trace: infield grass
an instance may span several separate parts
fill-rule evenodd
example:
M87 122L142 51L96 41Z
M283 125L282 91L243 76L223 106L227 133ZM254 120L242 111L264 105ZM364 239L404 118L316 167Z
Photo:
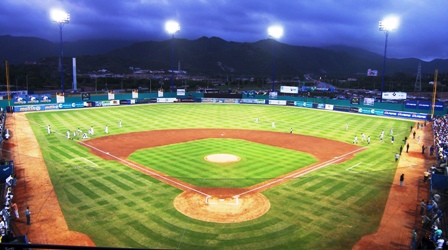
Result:
M375 232L379 224L396 169L395 155L414 122L291 107L255 105L197 104L155 104L146 105L51 112L29 113L27 117L38 140L59 201L70 229L85 233L90 236L97 246L134 247L145 248L224 249L350 249L362 236ZM95 136L105 136L103 130L106 123L109 127L109 134L116 134L147 130L191 128L225 128L263 130L288 133L291 127L298 133L351 143L356 133L361 140L360 133L371 135L372 143L367 149L357 154L355 158L341 164L332 165L298 178L292 179L262 193L270 199L271 207L268 213L257 219L241 223L227 224L204 222L186 217L174 208L173 201L182 191L114 161L107 161L91 154L87 149L64 137L66 130L95 128ZM212 139L142 150L131 157L154 169L165 172L196 185L237 187L251 185L258 182L258 178L274 178L282 172L265 163L270 153L275 152L277 162L288 162L291 158L288 150L236 140ZM211 168L201 161L203 154L215 152L209 143L245 148L234 153L246 160L237 164L223 176L222 172L205 174L200 167ZM169 158L163 153L185 149L180 158ZM313 158L308 155L297 152L297 157L312 164ZM395 145L390 144L389 128L394 128ZM381 130L385 131L385 142L377 142ZM48 135L45 128L49 124L55 133ZM260 161L248 162L258 152ZM186 151L193 146L203 153ZM118 127L118 120L123 120L123 128ZM271 128L271 121L276 123L276 129ZM294 164L283 164L289 166L302 167ZM252 167L255 171L243 171ZM344 128L348 122L349 130ZM258 117L259 123L253 121Z
M317 162L313 157L305 153L280 148L241 140L231 139L206 139L178 144L170 145L142 150L137 151L130 156L129 159L164 173L170 176L176 177L196 186L219 187L235 188L248 187L269 179L272 179ZM231 154L240 157L240 161L232 163L223 164L204 161L204 157L212 154ZM213 179L213 182L208 181L204 183L204 179ZM161 164L161 162L166 162L166 164Z

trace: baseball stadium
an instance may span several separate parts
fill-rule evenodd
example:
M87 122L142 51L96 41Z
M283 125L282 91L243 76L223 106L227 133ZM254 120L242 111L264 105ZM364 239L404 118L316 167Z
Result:
M423 181L423 172L436 163L436 157L421 149L435 144L431 116L427 110L417 113L405 109L403 105L377 103L373 106L314 98L278 97L274 100L267 96L245 97L208 97L203 94L192 93L187 99L172 93L137 93L111 95L92 96L90 101L81 100L81 96L65 97L64 103L52 97L52 103L4 106L3 135L8 131L8 138L3 137L2 146L3 158L13 166L11 173L18 182L12 187L20 218L11 218L12 237L32 248L72 249L79 248L186 249L410 249L412 230L417 230L422 237L427 231L420 218L420 201L429 199L434 187ZM25 210L28 206L30 220L27 224Z

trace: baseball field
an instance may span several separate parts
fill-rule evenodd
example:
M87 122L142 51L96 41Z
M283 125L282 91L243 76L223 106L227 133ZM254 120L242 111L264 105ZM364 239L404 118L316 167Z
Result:
M208 104L152 104L142 105L31 113L26 115L37 139L62 211L70 229L88 235L97 246L109 246L135 248L302 249L349 249L365 235L373 233L377 230L397 166L395 156L414 122L302 108L258 105ZM78 129L86 133L92 126L95 132L86 139L72 133ZM362 133L371 138L370 144L362 140ZM396 141L391 144L391 128ZM378 140L384 130L384 141ZM66 133L69 129L71 137L67 140ZM359 143L352 143L356 134ZM46 130L51 125L51 134Z

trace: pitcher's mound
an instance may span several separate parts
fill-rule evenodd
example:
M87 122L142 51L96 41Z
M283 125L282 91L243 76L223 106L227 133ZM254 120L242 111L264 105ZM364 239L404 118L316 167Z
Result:
M265 196L259 193L249 194L245 195L238 199L230 198L221 199L217 197L208 198L208 204L206 204L206 196L193 192L184 192L174 199L174 207L180 212L185 215L195 219L209 222L226 223L235 223L247 221L260 217L270 209L270 202Z
M212 154L204 157L205 160L210 162L219 163L229 163L236 162L240 161L240 157L230 154Z

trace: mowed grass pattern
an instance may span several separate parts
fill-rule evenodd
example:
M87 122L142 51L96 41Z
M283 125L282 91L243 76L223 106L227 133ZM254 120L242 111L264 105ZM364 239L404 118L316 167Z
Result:
M409 128L413 122L298 108L258 105L191 104L158 104L82 110L32 113L26 115L38 140L59 201L70 229L85 233L90 236L97 246L134 247L146 248L221 249L350 249L362 236L376 232L396 169L394 158L404 136L409 136ZM103 129L107 123L110 134L115 134L146 130L182 128L227 128L264 130L288 133L293 126L294 132L351 143L355 134L371 135L373 141L367 149L357 154L355 158L342 164L332 165L315 172L296 178L263 192L271 201L271 209L264 216L247 222L232 224L209 223L189 218L178 212L173 205L173 200L182 191L114 161L107 161L90 154L88 150L75 142L64 138L65 131L79 128L86 131L92 125L95 129L95 137L105 135ZM262 171L268 164L253 167L261 170L249 177L238 172L231 173L218 184L237 187L247 178L276 177ZM185 154L201 155L186 149L181 158L173 159L160 158L147 163L149 167L163 169L168 165L188 166L193 159L185 158ZM197 170L201 175L196 182L203 186L216 186L216 179ZM288 162L285 156L262 151L263 147L257 145L261 157L271 157L278 162ZM177 173L177 177L189 180L194 179L195 173L186 174L183 170ZM395 144L390 144L389 128L394 128ZM378 139L381 129L385 131L385 142L379 144ZM55 133L47 136L45 127L50 124ZM132 156L137 158L149 151L143 150ZM239 141L243 147L253 148L244 141ZM208 139L190 143L207 144ZM124 127L118 129L118 122L121 118ZM246 153L250 156L257 153L255 149ZM271 121L276 123L277 129L271 128ZM349 129L345 130L345 123L349 123ZM166 146L176 148L181 144ZM259 123L253 121L258 117Z
M205 184L203 179L208 179L207 183L210 187L235 188L248 187L269 179L272 179L317 162L313 157L305 153L255 143L242 140L230 139L206 139L201 140L159 147L137 151L130 156L129 159L164 173L170 176L176 177L197 186L202 186ZM210 154L230 154L240 157L240 161L226 164L208 162L203 159ZM229 180L238 179L238 182ZM166 162L166 164L159 164L162 162ZM282 162L277 160L282 158ZM213 182L209 181L213 178Z

